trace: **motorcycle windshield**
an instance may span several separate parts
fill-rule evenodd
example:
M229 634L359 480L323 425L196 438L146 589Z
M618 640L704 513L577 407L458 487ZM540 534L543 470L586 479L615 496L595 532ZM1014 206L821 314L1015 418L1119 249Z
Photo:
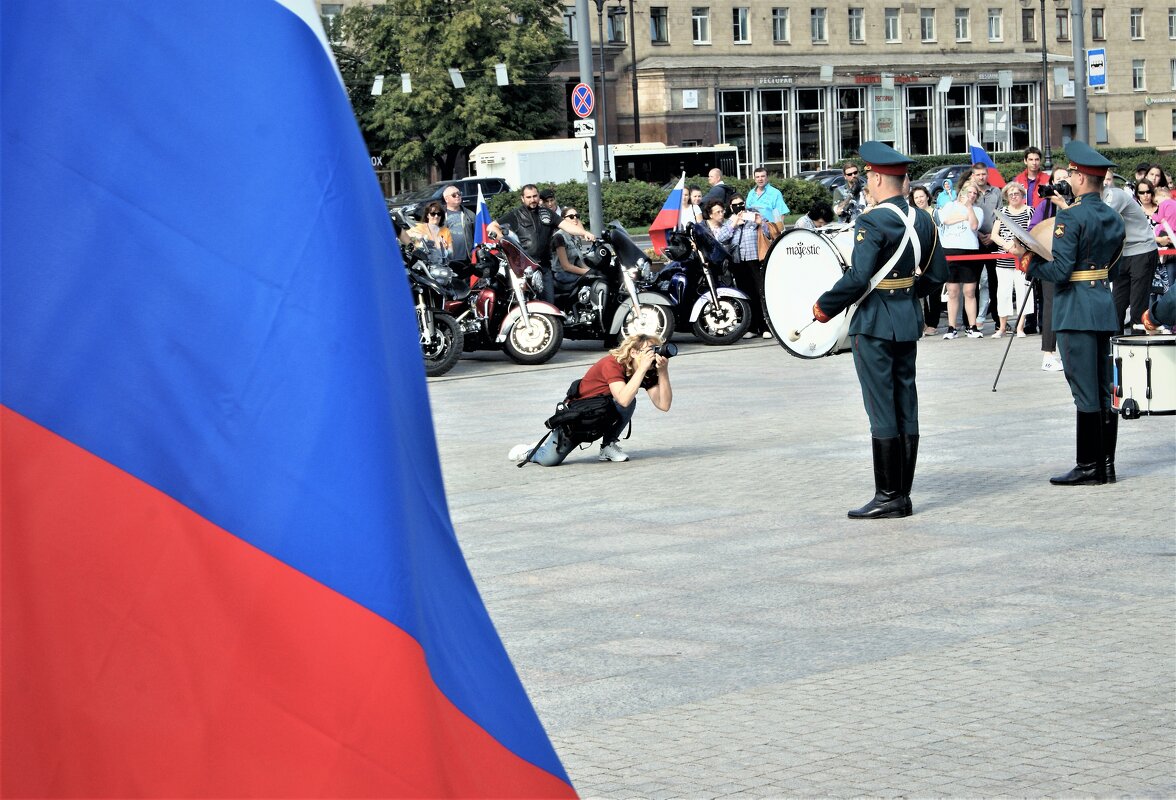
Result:
M607 230L607 241L612 247L622 265L626 267L637 267L648 261L647 256L629 236L619 222L613 221Z
M729 256L719 242L712 234L705 223L694 222L691 227L691 233L699 254L703 256L708 265L721 264Z
M527 268L538 269L540 265L525 253L516 235L512 232L507 232L498 242L499 249L506 258L512 272L519 277L523 277Z

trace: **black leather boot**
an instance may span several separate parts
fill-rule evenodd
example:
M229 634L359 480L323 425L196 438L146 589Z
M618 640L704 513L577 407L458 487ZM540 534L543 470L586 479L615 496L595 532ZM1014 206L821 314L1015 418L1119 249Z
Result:
M906 515L913 513L913 506L910 497L917 458L919 439L919 435L915 434L900 434L902 453L902 473L900 490L905 500Z
M1119 416L1115 409L1103 409L1102 414L1102 443L1105 466L1106 483L1116 483L1115 464L1115 454L1117 442L1117 427Z
M1107 482L1106 467L1102 450L1102 438L1103 416L1102 412L1079 412L1077 414L1076 447L1076 466L1066 474L1050 478L1050 483L1056 485L1099 485Z
M848 517L854 519L896 518L910 516L911 512L909 501L902 493L902 461L903 451L900 436L886 439L872 438L872 449L876 492L874 498L863 507L848 512Z

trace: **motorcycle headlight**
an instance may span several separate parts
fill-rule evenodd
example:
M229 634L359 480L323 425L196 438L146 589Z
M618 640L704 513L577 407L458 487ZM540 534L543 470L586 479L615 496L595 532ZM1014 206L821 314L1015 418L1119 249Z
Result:
M428 272L431 277L441 282L448 282L453 280L456 276L456 272L446 265L433 265L428 268Z

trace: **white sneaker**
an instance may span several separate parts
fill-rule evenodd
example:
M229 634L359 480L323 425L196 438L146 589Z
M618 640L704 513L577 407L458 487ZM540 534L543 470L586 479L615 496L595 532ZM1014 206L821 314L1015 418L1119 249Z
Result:
M995 333L991 334L989 338L998 339L1003 338L1003 331L996 331Z
M615 442L607 445L602 445L598 459L600 461L624 462L628 460L629 456L623 452L618 443Z
M517 462L523 459L531 449L531 445L523 443L525 444L519 444L511 448L508 454L508 460L515 462Z
M764 331L763 335L762 333L762 338L766 339L770 339L774 338L774 337L771 331Z
M943 336L943 340L949 340L957 338L958 334L957 330L953 327L949 327L947 331Z
M977 327L973 327L966 330L966 336L969 338L983 338L983 334L981 330Z
M1063 371L1063 367L1062 362L1058 359L1047 356L1043 359L1042 366L1042 371Z

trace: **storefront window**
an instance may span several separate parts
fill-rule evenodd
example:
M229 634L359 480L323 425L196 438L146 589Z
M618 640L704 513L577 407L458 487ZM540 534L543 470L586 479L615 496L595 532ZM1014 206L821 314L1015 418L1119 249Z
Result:
M932 136L933 86L907 86L906 91L906 114L907 154L912 155L929 155L934 152Z
M741 90L726 90L719 93L720 113L721 141L736 147L740 166L740 174L749 174L749 138L751 127L749 100L750 91Z
M785 165L787 158L787 121L788 95L785 90L762 90L758 92L760 141L758 165L764 166L771 172L786 174Z
M946 139L945 144L947 153L969 153L967 138L969 108L971 97L971 86L957 84L952 86L950 90L944 95L944 111L945 123L944 127Z
M828 123L824 89L797 89L796 95L797 151L797 167L799 171L812 170L824 168L828 162L825 145L824 133Z
M839 88L836 92L837 110L837 147L833 160L838 161L856 155L860 143L868 138L865 134L865 89L854 87L852 88Z

